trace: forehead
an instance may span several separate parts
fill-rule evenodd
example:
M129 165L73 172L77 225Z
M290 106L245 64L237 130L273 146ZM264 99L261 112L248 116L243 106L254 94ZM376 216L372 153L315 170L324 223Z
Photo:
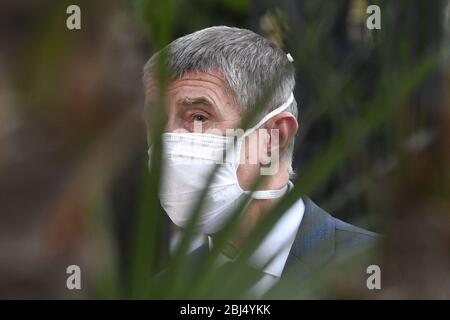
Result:
M234 96L223 76L221 72L217 71L199 72L201 71L192 71L185 74L170 81L169 82L167 88L167 94L172 95L179 91L183 91L186 93L194 93L203 91L213 93L217 95L234 99ZM150 97L157 96L158 86L157 82L153 78L148 81L147 93L148 93Z
M179 93L181 90L183 94L197 94L202 93L211 95L221 99L231 97L231 93L225 80L221 73L216 71L211 71L209 72L191 72L187 73L180 77L170 82L168 88L168 92L169 96L173 94Z
M169 82L166 91L167 104L165 106L166 110L171 114L177 110L183 110L187 107L192 106L201 106L208 107L214 114L220 118L236 118L241 116L241 110L237 103L231 90L221 73L217 71L201 72L200 71L187 73ZM148 90L150 101L157 97L157 87L154 82L149 85Z

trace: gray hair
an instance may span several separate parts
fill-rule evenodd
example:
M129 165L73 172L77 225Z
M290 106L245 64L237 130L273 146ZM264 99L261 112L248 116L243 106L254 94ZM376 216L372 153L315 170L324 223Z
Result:
M295 86L295 70L285 52L269 40L249 30L223 26L214 26L186 35L175 40L163 49L167 55L169 80L177 79L189 72L198 72L218 71L222 73L225 81L233 95L236 102L244 113L249 111L262 101L267 102L265 114L276 108L288 99ZM156 52L144 66L144 84L147 89L160 52ZM287 162L290 177L294 174L292 167L294 144L294 138L292 138L284 155ZM291 113L297 118L297 104L295 99L286 110ZM267 98L267 90L272 94Z

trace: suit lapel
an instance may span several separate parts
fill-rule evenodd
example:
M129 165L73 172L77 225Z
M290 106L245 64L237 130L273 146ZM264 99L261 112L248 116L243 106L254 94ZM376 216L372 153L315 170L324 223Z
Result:
M312 202L309 198L304 197L305 210L304 215L286 263L285 270L295 265L296 270L303 276L329 261L335 252L335 220L327 213Z

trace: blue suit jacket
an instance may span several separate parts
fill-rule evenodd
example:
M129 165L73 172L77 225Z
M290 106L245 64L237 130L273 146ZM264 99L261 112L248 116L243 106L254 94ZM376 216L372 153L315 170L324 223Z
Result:
M377 291L368 290L366 282L368 276L367 267L374 264L381 266L380 258L370 249L375 249L381 238L378 234L352 225L333 217L314 203L308 198L304 198L305 208L304 216L287 260L284 271L278 286L269 297L276 298L290 298L290 292L296 288L300 289L303 285L307 286L315 283L320 276L325 274L328 282L328 287L334 283L338 283L342 288L335 288L337 293L322 292L316 297L340 297L345 292L344 298L373 298ZM284 295L287 291L288 296Z
M286 267L301 263L305 269L310 268L317 268L334 260L347 257L369 248L377 242L381 238L378 234L352 225L335 218L312 202L309 198L304 198L305 209L304 216L289 255Z
M339 275L349 276L347 268L343 268L339 266L333 268L333 262L343 260L347 257L352 257L370 248L379 241L380 235L349 224L333 217L315 204L308 198L304 198L305 209L302 221L291 249L282 275L278 287L273 288L275 294L268 297L277 298L290 298L290 296L283 296L283 292L290 292L287 287L292 291L292 286L299 288L319 271L329 266ZM188 263L192 268L191 271L195 272L196 266L203 258L209 250L208 245L203 245L190 253L187 259ZM364 262L363 268L359 268L359 273L362 278L359 282L360 286L363 290L367 291L365 278L367 277L366 270L368 262ZM275 291L281 287L282 290ZM284 284L282 280L286 280Z

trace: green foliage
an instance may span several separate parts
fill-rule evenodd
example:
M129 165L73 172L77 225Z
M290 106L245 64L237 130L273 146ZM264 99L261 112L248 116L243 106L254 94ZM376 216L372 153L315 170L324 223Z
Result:
M383 22L383 29L371 40L365 44L366 48L353 58L360 61L374 58L382 69L378 70L371 80L373 90L370 94L360 95L361 84L353 81L356 69L351 56L339 68L331 45L323 42L333 28L339 9L338 4L325 11L314 1L306 1L306 15L312 17L307 19L301 34L294 39L299 41L292 44L295 64L304 74L311 89L309 101L311 107L305 117L303 130L308 130L319 117L328 116L341 124L330 140L308 164L296 180L294 189L273 207L245 244L235 262L219 269L214 267L215 260L239 222L239 218L243 208L242 204L216 239L214 247L200 264L192 267L186 257L190 242L194 235L194 226L202 207L203 197L199 200L194 210L190 224L183 234L183 238L162 274L157 275L165 258L160 241L162 229L161 213L157 196L161 169L161 144L160 137L163 128L162 121L153 128L151 134L154 149L150 176L144 175L139 213L134 233L133 257L131 263L128 297L141 299L154 298L172 299L185 298L246 298L252 283L252 272L245 262L281 215L300 197L314 192L329 180L343 164L359 151L370 137L383 131L402 110L407 107L412 95L434 69L437 63L437 55L428 53L419 55L414 64L410 63L408 39L398 41L401 56L396 56L397 50L393 50L389 19ZM160 49L173 39L174 24L182 4L176 1L161 1L137 0L136 9L154 50ZM311 287L304 286L300 291L295 284L278 292L279 296L303 298L315 297L318 293ZM249 4L245 1L222 1L234 10L249 11ZM162 85L161 90L166 86L164 58L162 55L158 78ZM357 111L350 115L334 114L339 102L346 105L347 110ZM253 121L264 104L262 100L258 108L243 121L243 126ZM254 189L261 182L261 178L254 182ZM320 279L316 279L314 286L320 286ZM395 53L395 64L391 61ZM209 184L204 189L204 197ZM164 101L160 99L159 104L163 105Z

